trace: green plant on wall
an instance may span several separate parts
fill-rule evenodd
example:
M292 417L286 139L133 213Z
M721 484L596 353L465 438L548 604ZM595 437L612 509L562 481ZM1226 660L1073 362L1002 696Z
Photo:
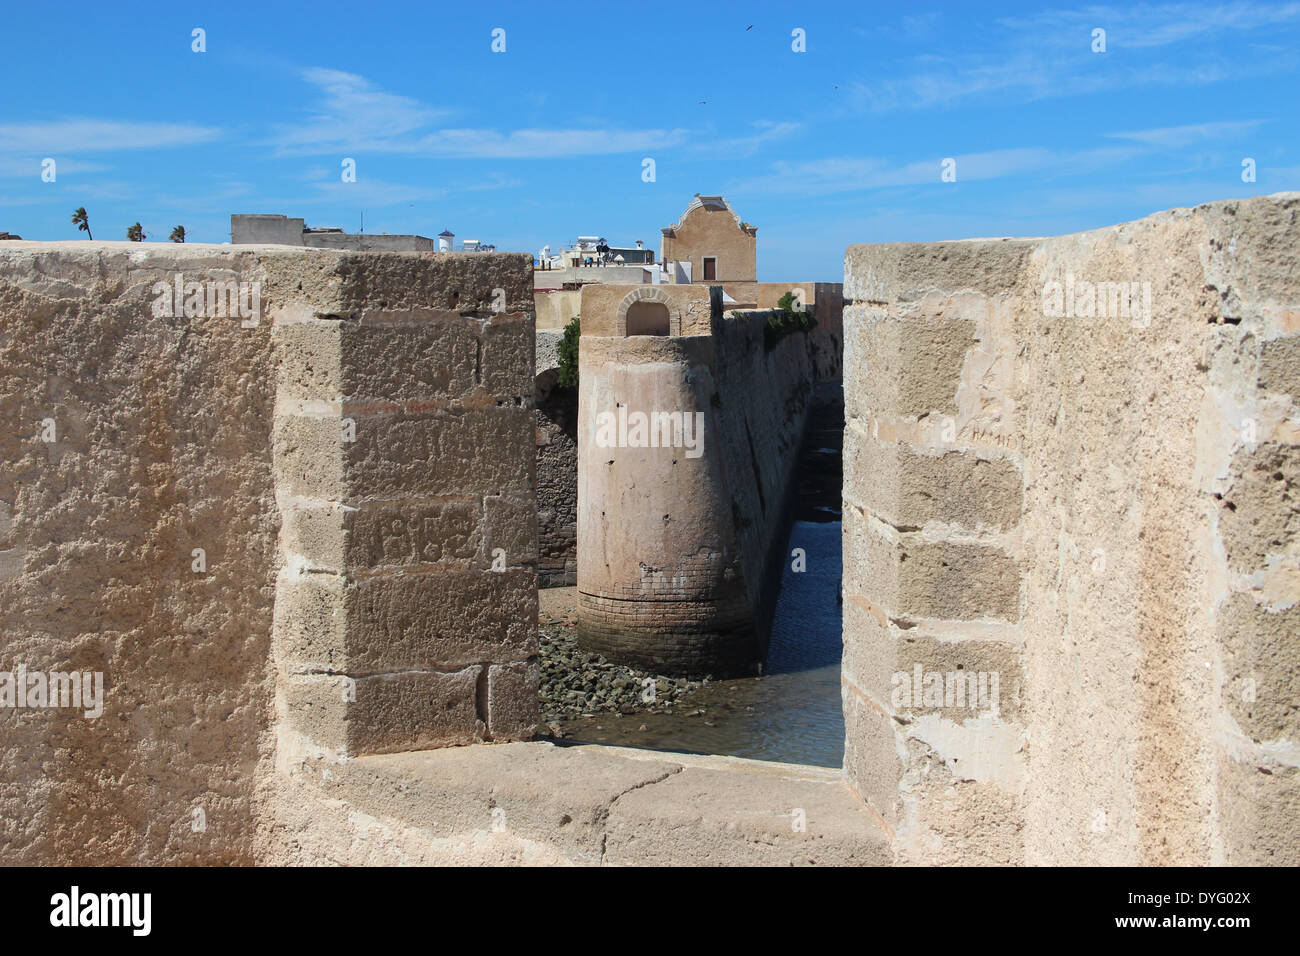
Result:
M786 336L795 332L807 333L817 326L812 306L806 305L796 310L796 299L793 291L785 293L778 301L777 308L769 314L764 330L764 340L766 349L770 351Z
M557 348L560 363L557 378L557 384L561 387L577 387L579 374L578 365L580 328L580 317L574 316L566 326L562 337Z

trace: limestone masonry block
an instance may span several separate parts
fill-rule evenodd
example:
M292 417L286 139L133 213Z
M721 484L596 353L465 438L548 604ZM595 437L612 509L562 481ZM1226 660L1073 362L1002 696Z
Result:
M1004 532L1020 523L1023 479L1019 468L1010 460L981 458L973 454L956 451L939 452L920 451L904 443L880 441L871 437L858 421L846 426L844 455L854 460L854 488L846 487L845 496L896 527L922 528L929 521L949 523L971 530L986 528Z
M1238 728L1255 742L1300 739L1300 702L1295 693L1295 668L1300 656L1300 607L1292 606L1284 610L1272 610L1256 603L1250 595L1236 594L1218 609L1217 621L1223 642L1224 657L1223 706Z
M1259 381L1260 388L1274 392L1283 392L1289 394L1294 402L1300 404L1300 334L1265 341L1261 346Z
M877 813L888 827L895 828L901 823L902 801L899 788L904 768L902 744L893 720L874 702L869 700L846 678L841 686L846 728L845 760L844 765L847 779L861 797L865 804Z
M956 413L956 397L967 352L975 345L975 323L965 319L910 321L878 316L848 323L845 331L846 353L858 356L858 365L845 368L846 415L857 418L869 409L872 415L899 418L915 418L933 413L952 415ZM862 307L846 308L846 316L859 317Z
M481 335L480 384L491 394L497 397L531 401L535 387L534 365L536 347L532 312L496 314L485 320Z
M282 573L276 616L276 651L282 668L292 671L324 670L355 677L388 672L458 668L478 663L516 661L536 655L537 601L532 568L501 571L480 570L372 577L353 582L332 574L297 574L290 569Z
M532 409L512 405L471 408L444 408L421 413L355 414L347 418L331 416L276 416L276 452L286 490L299 495L353 503L365 497L393 498L403 495L434 495L514 492L527 493L534 487L535 456L522 459L516 449L533 446Z
M472 563L485 568L491 559L480 531L483 510L476 497L454 497L438 499L365 500L353 508L319 501L299 501L285 511L281 536L286 553L301 557L312 570L363 572L425 565L462 566Z
M291 727L318 746L348 756L474 743L484 735L474 704L479 667L469 667L449 673L412 671L349 679L324 675L291 677L282 684Z
M1004 641L969 638L954 640L936 636L926 625L903 627L882 618L880 612L855 595L847 597L844 604L845 632L854 636L852 641L846 642L843 667L846 678L892 715L910 717L933 713L957 722L990 714L991 693L996 692L996 718L1004 722L1017 722L1021 719L1023 672L1020 650ZM938 674L945 691L943 703L935 707L923 694L932 686L924 681ZM921 668L923 696L915 696L914 680L918 664ZM955 677L961 681L962 698L958 698ZM906 674L907 682L895 678ZM996 673L996 684L990 679Z
M988 618L1013 621L1019 617L1021 581L1015 558L993 545L947 541L927 541L918 533L898 533L877 523L872 525L860 510L849 505L843 512L845 545L844 578L852 582L869 582L868 592L889 616L899 618L951 618L965 620Z
M845 256L845 279L843 295L846 302L906 302L920 298L929 291L952 293L970 290L994 296L1015 288L1021 280L1021 271L1036 243L1032 240L1004 239L1000 240L973 240L925 243L890 243L849 246Z
M1268 442L1249 452L1241 452L1234 458L1230 486L1223 496L1225 505L1219 514L1220 530L1230 567L1247 572L1263 567L1270 555L1300 556L1300 446Z
M484 498L485 511L482 538L482 561L491 566L498 561L497 548L504 552L502 559L508 568L538 561L538 539L537 516L533 497L524 492L515 491L505 495L489 495Z
M1295 823L1300 817L1300 768L1293 766L1265 766L1254 761L1220 757L1218 769L1218 793L1223 815L1222 827L1226 851L1224 863L1231 866L1300 866L1300 856L1294 836Z
M331 311L341 315L358 314L367 310L440 309L485 315L498 311L532 314L532 264L529 256L521 254L494 254L482 256L416 253L367 254L340 254L335 270L340 280Z
M538 719L536 703L539 691L538 667L530 663L501 664L488 666L487 695L487 724L492 740L530 739Z

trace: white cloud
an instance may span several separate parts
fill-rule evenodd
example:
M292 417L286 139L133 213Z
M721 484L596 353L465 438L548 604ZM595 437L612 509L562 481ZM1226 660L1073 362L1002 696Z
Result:
M923 55L896 64L880 60L881 76L849 84L848 99L856 108L871 112L949 107L968 100L1004 97L1027 101L1153 86L1200 86L1228 79L1267 76L1295 68L1300 56L1283 46L1257 45L1248 61L1222 56L1215 41L1230 31L1267 41L1279 25L1300 22L1300 3L1273 5L1241 2L1230 4L1095 6L1078 10L1045 12L1028 17L1000 19L991 24L978 52L943 56ZM1162 62L1152 55L1125 58L1124 51L1170 48L1195 41L1195 48L1168 49ZM1092 29L1106 29L1107 54L1091 52Z
M1263 120L1214 122L1104 134L1111 138L1123 139L1163 148L1175 148L1206 140L1236 139L1244 136L1263 124Z
M86 153L145 148L158 149L192 145L210 142L220 135L219 129L191 124L152 122L124 122L89 119L68 119L58 121L0 124L0 150L11 153L55 157L68 153Z
M890 188L931 185L941 186L942 156L899 165L877 157L841 158L775 163L769 173L728 186L728 193L782 194L808 196L840 194ZM1042 147L1016 148L954 155L957 182L992 180L1031 173L1041 173L1050 177L1075 175L1125 163L1149 151L1143 147L1126 145L1074 151L1063 151Z
M802 195L820 195L853 192L894 187L941 183L941 156L897 166L881 158L834 158L797 162L777 162L769 174L729 186L730 193L778 193ZM968 154L955 156L958 181L993 179L1043 168L1060 162L1062 158L1050 150L1041 148L1022 148Z
M787 138L803 130L803 124L798 122L755 121L751 125L756 131L746 136L712 139L696 134L691 137L691 149L696 152L702 152L720 155L729 158L745 157L753 155L765 144Z
M282 152L317 152L358 149L382 149L384 144L401 142L404 137L448 115L449 111L433 109L412 98L380 90L361 76L326 68L310 68L302 71L302 78L319 90L320 98L311 115L302 122L282 127L277 136L277 145Z
M306 155L368 153L394 153L437 158L538 159L640 152L673 147L687 140L687 131L680 129L625 129L543 128L506 131L478 128L437 128L435 124L452 115L452 111L427 106L412 98L383 91L361 76L328 69L314 68L303 71L303 78L320 91L320 100L309 117L300 124L279 126L272 144L279 155Z

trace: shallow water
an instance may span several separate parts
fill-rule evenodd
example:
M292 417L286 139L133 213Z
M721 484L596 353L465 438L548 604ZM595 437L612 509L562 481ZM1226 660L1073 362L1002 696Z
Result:
M567 722L564 728L570 742L590 742L671 751L719 754L766 760L837 767L843 762L844 728L840 697L841 609L837 596L841 577L840 452L843 425L842 406L831 401L814 413L800 463L799 489L763 677L710 682L684 701L674 714L603 715ZM806 551L806 570L792 571L790 552L797 547Z

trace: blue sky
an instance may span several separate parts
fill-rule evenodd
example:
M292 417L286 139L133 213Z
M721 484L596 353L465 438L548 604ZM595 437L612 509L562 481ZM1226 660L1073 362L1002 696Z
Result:
M516 3L283 2L30 4L3 0L0 45L9 79L0 109L0 228L33 239L78 239L68 216L84 204L96 238L117 239L138 219L153 241L183 223L191 241L226 242L231 212L276 212L357 231L406 233L434 236L445 227L504 249L531 252L589 233L653 246L695 193L727 195L742 218L757 225L760 280L840 280L844 247L856 242L1054 234L1098 227L1170 207L1300 188L1300 3L1125 4L1078 7L1010 4ZM341 182L341 161L356 159L357 182ZM957 182L941 182L941 161L955 158ZM206 53L191 52L193 28L206 30ZM41 160L55 158L57 179L42 182ZM1256 160L1256 182L1241 181L1245 157ZM505 29L505 53L491 51L495 28ZM794 29L805 31L807 52L792 51ZM1093 52L1096 28L1105 29L1106 52ZM655 182L641 178L645 158L655 160Z

